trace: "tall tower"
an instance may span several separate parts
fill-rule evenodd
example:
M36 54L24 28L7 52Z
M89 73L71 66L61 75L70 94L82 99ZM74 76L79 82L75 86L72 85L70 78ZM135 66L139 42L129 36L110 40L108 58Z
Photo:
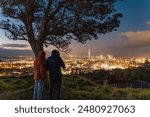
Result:
M91 53L89 48L88 54L88 58L91 59Z

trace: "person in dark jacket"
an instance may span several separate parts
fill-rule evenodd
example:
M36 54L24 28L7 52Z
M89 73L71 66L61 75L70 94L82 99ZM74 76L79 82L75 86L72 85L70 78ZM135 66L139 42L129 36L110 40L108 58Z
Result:
M53 50L50 57L48 57L45 64L46 68L49 72L50 79L49 94L49 99L59 99L60 97L60 91L62 79L62 75L61 68L65 69L65 65L61 57L60 58L60 54L59 51L55 50Z
M38 55L38 56L34 62L34 77L35 83L33 95L33 99L36 100L41 100L42 98L42 94L43 90L44 82L46 79L46 70L44 65L45 63L45 52L44 51L40 51Z

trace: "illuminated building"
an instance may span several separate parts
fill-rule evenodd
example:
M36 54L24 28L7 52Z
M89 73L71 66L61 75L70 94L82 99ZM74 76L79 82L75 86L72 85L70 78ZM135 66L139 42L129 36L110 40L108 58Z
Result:
M91 58L91 53L89 48L88 55L89 61Z

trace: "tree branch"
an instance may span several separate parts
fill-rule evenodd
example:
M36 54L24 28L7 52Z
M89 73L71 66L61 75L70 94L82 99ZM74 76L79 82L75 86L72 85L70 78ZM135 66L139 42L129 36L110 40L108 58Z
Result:
M62 49L59 45L55 44L54 44L51 42L44 42L45 46L48 47L48 45L52 45L56 47L59 51L63 52L68 53L72 50L69 48Z
M42 25L41 26L43 27L41 27L39 40L43 43L45 40L46 39L42 37L46 37L46 32L48 20L48 16L49 12L52 2L52 0L49 0L48 3L47 7L44 12L44 17L42 19Z
M49 15L48 20L48 21L54 17L63 6L66 2L67 1L64 1L60 2L56 9Z
M31 10L30 11L30 7L29 0L28 0L24 6L25 6L26 12L25 11L26 16L26 20L24 21L27 21L23 23L25 24L27 30L27 34L29 39L29 41L35 41L36 40L35 37L32 24L33 22L34 13L33 12L35 11Z

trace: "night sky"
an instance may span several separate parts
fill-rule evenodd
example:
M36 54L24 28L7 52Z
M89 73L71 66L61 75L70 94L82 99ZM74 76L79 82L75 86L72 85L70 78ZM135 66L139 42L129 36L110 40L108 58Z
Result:
M150 57L150 0L125 0L122 2L118 2L116 5L117 10L123 14L123 18L121 18L121 23L119 28L118 31L103 35L99 36L99 40L95 40L89 41L85 44L84 45L73 41L71 45L70 44L70 48L72 51L68 54L75 55L87 55L89 48L91 51L91 55L111 54L117 57L135 57L139 56L146 57ZM21 41L11 41L6 38L3 31L1 29L0 31L0 56L3 56L5 52L5 56L11 56L11 53L16 56L19 55L29 55L27 54L32 55L32 52L30 52L30 47L29 47L27 42ZM49 53L53 47L51 45L50 47L46 49L46 51L50 51L46 54L51 54ZM1 15L0 13L0 18L2 18Z

